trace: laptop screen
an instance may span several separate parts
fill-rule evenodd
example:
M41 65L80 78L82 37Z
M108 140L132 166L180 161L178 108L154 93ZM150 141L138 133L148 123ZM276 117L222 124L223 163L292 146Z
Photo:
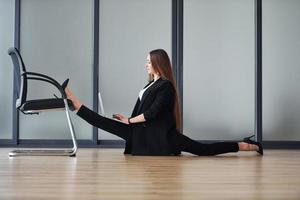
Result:
M100 92L98 92L98 96L100 109L100 113L99 114L103 116L105 116L105 113L103 103L102 97Z

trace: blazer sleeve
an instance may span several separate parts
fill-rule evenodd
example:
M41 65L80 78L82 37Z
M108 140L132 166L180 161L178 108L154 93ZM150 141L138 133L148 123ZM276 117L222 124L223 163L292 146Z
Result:
M165 82L167 83L163 84L157 93L154 101L150 107L143 113L146 121L151 120L156 118L160 112L167 108L168 106L169 105L173 103L174 93L175 91L172 84L169 82Z

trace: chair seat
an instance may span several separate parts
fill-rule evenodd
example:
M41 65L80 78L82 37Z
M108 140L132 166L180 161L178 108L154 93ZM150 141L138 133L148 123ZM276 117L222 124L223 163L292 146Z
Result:
M25 102L22 106L20 110L23 111L37 111L41 110L60 109L66 107L62 98L52 98L50 99L44 99L30 100ZM74 107L71 100L67 99L67 100L70 110L74 110Z

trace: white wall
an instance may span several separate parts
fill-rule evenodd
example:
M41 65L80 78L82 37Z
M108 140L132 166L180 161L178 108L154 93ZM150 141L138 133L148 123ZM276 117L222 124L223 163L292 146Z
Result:
M185 0L184 5L184 49L183 94L184 104L183 127L184 133L195 139L211 140L218 139L240 139L254 131L254 88L255 84L254 57L254 0ZM120 0L100 0L100 6L99 61L100 65L99 86L102 93L107 116L117 112L130 115L139 91L146 83L145 59L149 51L156 48L164 48L171 55L171 0L156 1L137 0L126 1ZM28 70L46 73L61 82L66 78L71 78L70 87L83 103L92 108L92 64L93 42L93 0L27 0L21 2L21 52ZM299 38L300 0L263 0L263 131L265 140L300 140L300 118L299 91L300 69L300 42ZM0 95L1 103L0 112L0 139L12 139L12 88L13 72L11 60L7 53L8 47L13 46L14 34L14 0L0 0ZM68 139L69 135L64 113L47 113L37 116L28 116L20 115L20 139ZM52 97L56 90L44 84L38 87L32 81L27 99ZM92 127L73 114L75 127L79 139L92 139ZM118 139L105 132L99 131L99 139Z

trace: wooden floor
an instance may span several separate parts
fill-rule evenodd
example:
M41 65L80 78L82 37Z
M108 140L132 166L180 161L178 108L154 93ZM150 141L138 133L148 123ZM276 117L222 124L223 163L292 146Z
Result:
M211 157L198 157L187 154L177 157L156 157L124 156L121 149L80 149L76 157L22 157L8 158L9 149L0 148L0 199L28 199L32 200L39 199L78 199L82 200L91 199L208 199L300 199L300 150L267 150L264 157L255 156L255 153L247 152Z

